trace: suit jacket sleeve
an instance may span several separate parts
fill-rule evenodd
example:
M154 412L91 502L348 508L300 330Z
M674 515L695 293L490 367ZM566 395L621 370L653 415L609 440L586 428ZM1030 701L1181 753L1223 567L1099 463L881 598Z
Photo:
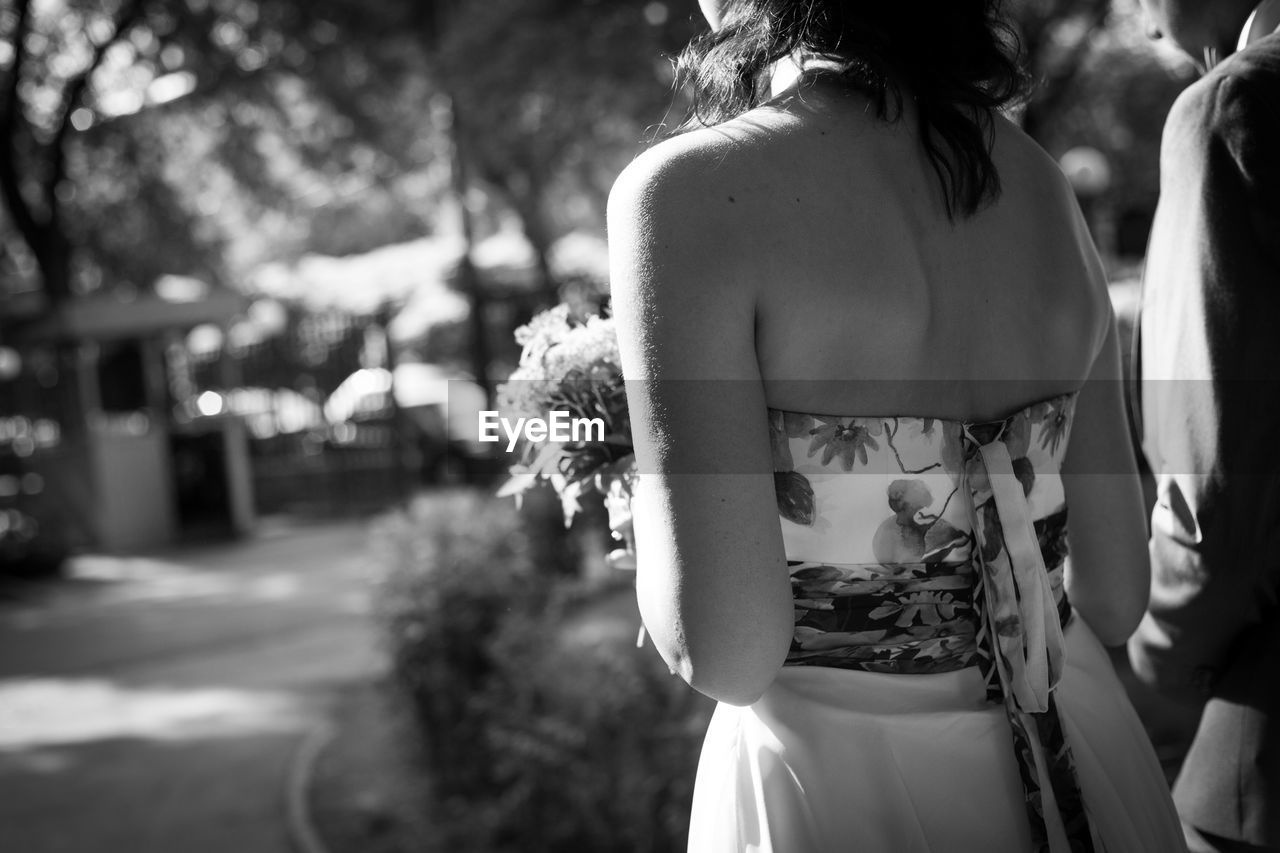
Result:
M1231 658L1244 630L1266 618L1275 619L1280 544L1280 68L1239 61L1201 80L1178 99L1166 125L1162 154L1162 190L1145 273L1141 337L1143 445L1158 481L1150 544L1153 581L1149 611L1129 647L1137 674L1172 694L1204 699Z

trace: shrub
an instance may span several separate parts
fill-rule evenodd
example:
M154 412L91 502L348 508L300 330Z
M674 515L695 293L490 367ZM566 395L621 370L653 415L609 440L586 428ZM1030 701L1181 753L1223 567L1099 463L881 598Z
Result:
M531 564L528 540L515 511L480 493L462 490L432 494L417 501L405 511L390 517L375 534L384 570L376 599L378 616L391 662L391 674L415 717L436 788L444 795L468 795L486 786L486 763L474 751L483 738L482 724L469 709L493 671L486 646L506 615L515 607L537 606L542 593Z
M465 851L662 851L683 849L696 761L712 705L671 674L652 648L636 649L634 641L639 624L630 577L592 584L536 564L546 554L510 504L468 492L432 495L383 527L385 574L378 607L391 656L393 681L412 709L421 736L436 825L442 828L442 849Z
M683 851L697 757L712 705L669 672L651 646L638 650L634 641L639 624L632 588L593 589L563 585L541 612L520 614L507 621L490 646L497 670L482 701L487 737L500 797L491 816L497 849L516 851Z

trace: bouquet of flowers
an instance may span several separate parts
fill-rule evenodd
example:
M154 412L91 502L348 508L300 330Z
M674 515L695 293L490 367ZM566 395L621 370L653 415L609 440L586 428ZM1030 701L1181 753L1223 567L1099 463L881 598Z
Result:
M510 467L511 479L498 491L499 496L519 496L542 481L550 484L560 498L567 527L580 509L583 495L598 493L608 509L610 529L623 546L609 555L611 566L634 569L634 549L631 534L630 500L636 474L628 412L613 317L593 315L578 319L565 303L540 313L514 333L523 349L519 366L498 390L498 404L505 417L548 419L554 413L566 413L569 418L600 423L604 428L568 439L550 432L541 440L530 439L527 430L520 443L520 461Z

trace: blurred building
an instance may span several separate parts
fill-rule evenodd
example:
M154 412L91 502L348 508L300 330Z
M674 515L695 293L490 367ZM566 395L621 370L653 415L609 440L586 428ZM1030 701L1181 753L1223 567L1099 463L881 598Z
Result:
M253 515L244 432L236 419L210 421L193 428L174 419L167 349L194 327L206 324L225 326L245 308L243 296L190 279L168 276L145 294L100 291L70 300L51 311L26 320L10 318L6 340L16 364L1 384L0 421L0 501L4 501L9 560L53 561L64 551L90 546L111 550L131 550L171 542L193 518L184 483L196 478L205 516L230 531L248 529Z

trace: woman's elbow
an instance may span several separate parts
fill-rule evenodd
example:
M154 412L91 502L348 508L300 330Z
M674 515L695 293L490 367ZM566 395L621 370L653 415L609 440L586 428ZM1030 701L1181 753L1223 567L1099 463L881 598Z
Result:
M1083 596L1073 596L1074 607L1082 616L1104 646L1115 647L1124 645L1140 624L1148 604L1149 577L1144 574L1144 579L1148 581L1140 586L1136 585L1131 589L1105 595Z
M1102 645L1109 647L1120 647L1125 645L1138 626L1140 619L1126 620L1121 621L1109 619L1091 619L1086 616L1086 620Z
M1067 559L1065 578L1067 596L1073 607L1086 621L1105 646L1122 646L1137 628L1148 606L1151 578L1147 539L1141 514L1116 511L1111 519L1086 515L1070 542L1070 555Z
M697 691L717 701L739 706L752 705L771 685L784 661L790 641L790 625L785 636L781 630L758 630L749 637L734 637L728 631L706 632L695 630L674 632L650 631L658 650L674 674L678 675Z
M753 662L752 666L738 667L712 666L695 666L690 658L689 666L681 674L695 690L719 702L737 706L747 706L755 703L774 681L781 664L761 661Z

